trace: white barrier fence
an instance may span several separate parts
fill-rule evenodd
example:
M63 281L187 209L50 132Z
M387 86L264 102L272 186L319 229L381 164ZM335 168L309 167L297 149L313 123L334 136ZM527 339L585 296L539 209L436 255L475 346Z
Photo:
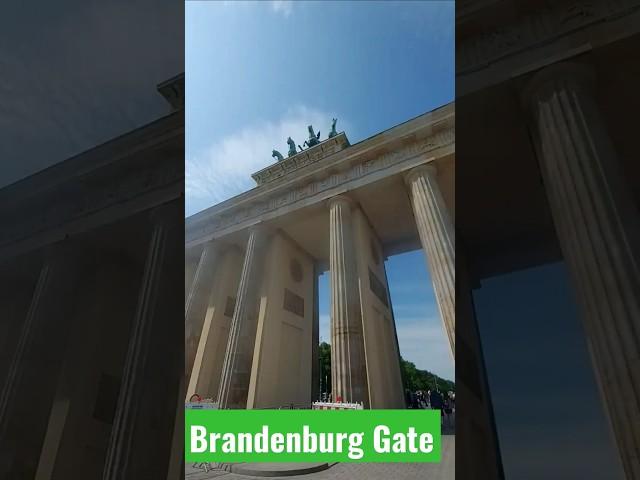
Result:
M185 408L192 409L218 409L218 403L216 402L208 402L204 401L202 402L189 402L185 403Z
M364 408L362 403L336 402L312 402L312 410L363 410ZM192 402L185 402L185 408L192 409L218 409L218 402L208 401L207 400ZM294 408L293 404L291 405L287 405L286 408ZM283 410L283 407L279 408Z
M312 402L312 410L363 410L363 403L331 402Z

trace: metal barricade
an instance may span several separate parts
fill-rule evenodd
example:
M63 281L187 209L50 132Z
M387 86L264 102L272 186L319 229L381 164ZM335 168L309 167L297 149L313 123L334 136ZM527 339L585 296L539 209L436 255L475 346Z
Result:
M336 402L313 402L312 407L313 410L363 410L364 408L362 403Z

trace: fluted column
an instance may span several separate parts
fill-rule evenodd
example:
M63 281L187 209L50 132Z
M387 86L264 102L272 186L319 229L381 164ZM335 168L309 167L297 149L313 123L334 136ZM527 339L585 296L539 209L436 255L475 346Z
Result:
M2 434L5 426L9 420L9 408L16 393L16 386L19 382L19 378L22 372L22 367L32 339L39 326L38 323L44 316L42 312L41 300L47 292L47 288L51 283L51 275L52 267L50 263L45 263L39 273L35 286L32 299L25 319L20 332L19 336L3 386L0 396L0 435Z
M560 245L582 309L587 338L598 381L611 421L627 478L640 479L640 254L640 229L638 216L623 177L618 170L616 155L601 119L593 94L593 75L585 66L567 63L553 66L538 73L524 91L524 99L531 115L541 170Z
M131 467L132 457L142 454L133 450L136 421L142 407L144 382L146 376L151 333L154 319L166 320L158 309L163 275L170 275L165 271L168 256L175 254L175 250L167 248L170 226L162 218L153 228L147 251L142 281L139 293L135 316L133 318L121 386L103 473L103 480L114 480L128 477ZM147 440L152 443L155 439ZM168 376L168 381L173 380Z
M201 252L198 251L196 247L194 247L188 250L185 250L185 306L188 300L191 290L195 276L196 271L201 257Z
M74 313L77 283L82 281L84 256L80 245L62 242L43 253L45 258L34 287L29 306L21 326L0 391L0 478L34 478L41 447L40 441L44 439L50 410L55 394ZM30 432L27 437L22 432Z
M190 290L185 303L185 368L186 384L188 385L196 354L200 336L202 330L215 273L215 267L220 255L218 247L215 242L208 242L204 247L200 256Z
M257 325L259 304L258 291L261 282L264 247L266 243L267 234L262 226L253 226L250 231L237 295L221 377L218 398L219 408L246 408Z
M414 215L423 249L425 253L440 314L450 343L451 351L455 359L455 234L452 221L444 201L437 182L437 171L435 166L428 164L419 166L411 170L405 177L412 203Z
M369 402L364 347L362 319L352 221L352 200L340 195L329 200L330 217L330 265L331 295L332 389L334 401L340 397L343 401L354 402L363 402L367 407Z
M320 399L320 374L319 351L319 293L318 289L319 285L319 271L317 263L314 263L313 276L313 317L311 354L312 360L312 373L311 378L312 382L311 393L311 397L312 401L316 401Z

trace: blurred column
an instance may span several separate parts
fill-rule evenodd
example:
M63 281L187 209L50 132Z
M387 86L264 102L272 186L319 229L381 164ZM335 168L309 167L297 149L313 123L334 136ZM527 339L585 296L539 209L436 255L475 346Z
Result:
M191 290L201 255L201 251L198 247L194 247L189 249L185 249L185 305L189 298L189 294Z
M594 98L594 74L583 64L560 63L542 70L531 79L524 92L524 100L531 114L539 162L559 241L582 309L587 338L601 391L608 410L627 478L640 478L640 254L640 230L638 214L618 165L616 155L603 123Z
M204 247L201 253L191 286L190 290L186 298L185 307L185 369L186 385L188 385L195 358L207 308L215 273L215 266L219 259L219 250L215 242L209 241Z
M405 178L409 191L412 203L414 215L423 249L425 253L440 314L449 340L452 354L455 358L455 234L453 224L439 188L437 181L437 171L434 165L429 164L419 166L409 171Z
M168 455L168 446L160 445L160 438L142 438L143 432L149 432L149 416L157 415L154 402L164 404L170 400L166 398L155 398L147 396L149 384L159 383L152 369L163 368L162 376L170 384L177 380L177 372L172 372L168 366L152 362L156 356L170 357L172 352L157 352L158 346L153 344L153 334L159 329L164 332L171 326L175 315L180 315L179 304L167 296L174 287L180 288L179 280L182 275L175 267L174 254L179 253L183 243L181 236L183 227L176 219L176 213L169 207L165 210L156 210L151 215L151 231L135 314L132 320L127 351L118 400L103 472L103 480L127 479L134 473L145 471L153 477L155 470L161 470L160 466L168 463L168 458L153 459L159 455ZM162 419L162 422L174 423L169 419ZM169 340L165 334L164 342ZM143 402L152 402L145 406Z
M496 480L505 479L501 460L499 440L497 433L491 395L485 365L480 334L475 313L473 298L472 276L464 254L459 247L456 272L457 293L456 324L457 349L456 364L461 367L456 370L455 430L458 441L466 442L462 446L467 455L456 462L456 474L465 479L482 480Z
M70 324L76 304L74 293L82 271L83 251L76 244L72 250L67 242L62 242L44 253L45 258L36 281L28 310L23 322L0 392L0 478L31 478L35 475L42 442L47 429L47 422L54 397L62 363L68 340Z
M332 354L331 361L333 402L340 398L344 402L362 402L368 406L368 392L360 300L351 210L354 203L347 197L340 195L329 199L330 217L330 250L331 336Z
M315 263L313 273L314 277L313 284L313 317L311 354L312 360L312 372L311 379L312 383L311 390L311 402L320 400L320 375L319 352L319 293L318 289L320 272L317 263Z
M230 331L222 372L218 397L219 408L246 408L257 325L259 304L258 291L261 281L264 249L268 235L263 226L252 226L250 230Z

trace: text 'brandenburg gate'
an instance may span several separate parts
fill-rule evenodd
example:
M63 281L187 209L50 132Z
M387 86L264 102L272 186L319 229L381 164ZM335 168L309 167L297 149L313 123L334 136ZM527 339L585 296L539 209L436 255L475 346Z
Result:
M310 141L308 150L296 151L294 142L287 159L273 151L280 161L254 174L257 187L186 219L185 330L187 400L195 393L218 401L220 408L274 408L290 404L308 405L318 399L319 379L318 356L318 275L329 269L331 297L332 390L334 399L362 403L369 408L402 408L404 404L397 337L384 262L388 256L422 248L425 252L439 309L453 354L455 342L455 240L453 231L455 154L454 109L451 103L351 146L344 133L334 133L325 141Z

